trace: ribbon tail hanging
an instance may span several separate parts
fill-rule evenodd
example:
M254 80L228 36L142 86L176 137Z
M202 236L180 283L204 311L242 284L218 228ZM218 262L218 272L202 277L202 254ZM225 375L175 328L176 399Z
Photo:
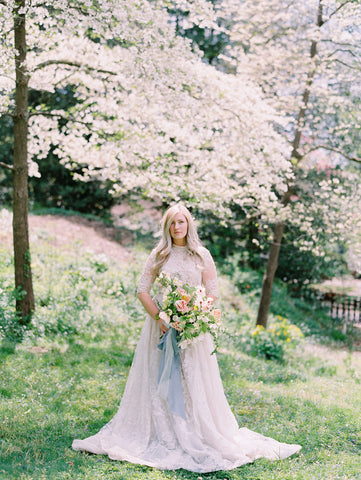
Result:
M186 419L183 393L181 371L181 366L179 350L176 337L176 330L172 328L169 328L162 338L157 347L162 351L158 374L158 385L157 392L164 400L168 401L169 407L171 412Z

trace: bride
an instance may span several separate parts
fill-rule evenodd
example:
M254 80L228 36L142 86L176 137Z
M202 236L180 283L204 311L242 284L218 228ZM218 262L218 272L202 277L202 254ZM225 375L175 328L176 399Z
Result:
M162 271L172 277L177 276L182 282L194 286L203 285L208 295L215 300L218 295L216 269L209 251L201 245L192 216L183 205L174 205L167 210L162 219L162 238L147 260L138 286L138 296L148 315L142 330L119 409L111 421L96 434L83 440L74 440L72 446L76 450L108 455L112 459L147 465L153 467L172 470L181 468L200 473L232 469L261 457L274 460L288 457L302 449L299 445L281 443L245 428L239 428L225 396L215 355L211 355L213 346L211 334L203 335L202 340L180 351L181 369L181 388L177 395L183 396L185 415L174 413L167 400L160 395L157 383L161 352L158 347L161 335L166 333L167 328L159 317L159 307L163 296L161 292L152 298L150 292L157 275Z

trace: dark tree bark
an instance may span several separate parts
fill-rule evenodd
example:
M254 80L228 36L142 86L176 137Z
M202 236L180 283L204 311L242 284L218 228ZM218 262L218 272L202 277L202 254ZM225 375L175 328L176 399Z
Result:
M34 309L34 300L32 280L28 225L28 173L27 150L28 122L28 78L26 66L26 55L27 51L26 40L26 19L24 13L19 13L25 4L25 0L18 0L14 9L14 32L16 55L15 60L16 78L14 124L14 153L13 176L13 238L15 269L15 286L18 292L16 303L16 309L19 314L21 323L26 324L30 322L31 314Z
M261 295L256 324L261 325L266 328L270 304L275 273L277 269L279 256L285 224L281 222L274 224L273 237L266 266L266 271L263 280ZM292 148L291 158L297 161L296 165L302 160L302 156L299 151L303 125L308 104L311 88L316 70L316 65L314 61L308 74L307 80L302 100L302 106L299 111ZM320 27L324 24L322 17L322 0L319 0L317 19L317 26ZM291 184L282 199L282 203L285 207L289 203L293 188ZM313 61L317 51L317 41L311 41L310 57Z
M266 328L267 324L267 320L271 299L272 290L275 273L278 265L278 259L285 223L276 223L273 232L273 238L266 267L266 271L264 276L260 301L257 320L257 325L261 325Z

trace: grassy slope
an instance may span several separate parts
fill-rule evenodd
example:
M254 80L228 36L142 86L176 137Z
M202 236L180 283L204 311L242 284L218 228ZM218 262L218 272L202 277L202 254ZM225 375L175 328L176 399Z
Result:
M299 456L274 463L260 460L232 471L199 475L185 471L165 472L72 451L70 447L73 438L88 436L98 430L116 412L130 366L134 349L144 317L139 303L135 299L135 286L146 252L135 249L133 262L125 263L89 252L76 240L67 247L54 249L50 231L43 231L33 243L34 278L37 295L37 310L35 321L38 336L34 335L16 348L15 354L4 345L0 352L1 375L0 388L0 478L5 480L116 479L223 479L232 480L317 479L328 480L360 478L361 428L361 357L359 352L350 352L343 348L323 346L310 337L285 365L250 357L237 350L226 340L218 357L227 398L240 424L283 441L302 444L303 448ZM222 277L223 308L229 312L230 328L237 333L237 319L254 319L252 294L238 295L227 278ZM279 290L274 302L291 321L291 313L299 323L314 325L315 312L307 312L288 299L284 292ZM0 283L3 289L12 282L12 267L8 249L0 249ZM49 332L47 338L43 336L44 329Z

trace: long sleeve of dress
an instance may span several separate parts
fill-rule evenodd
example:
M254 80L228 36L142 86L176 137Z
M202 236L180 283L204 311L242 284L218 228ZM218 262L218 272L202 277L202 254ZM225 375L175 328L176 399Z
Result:
M215 264L212 257L210 253L207 249L203 248L202 251L202 255L204 263L204 269L202 273L202 282L206 290L207 294L213 297L218 298L218 283L216 269Z
M153 284L155 280L155 276L153 275L152 270L155 260L155 251L153 250L149 256L144 266L144 267L138 286L137 293L141 293L145 292L150 293Z

